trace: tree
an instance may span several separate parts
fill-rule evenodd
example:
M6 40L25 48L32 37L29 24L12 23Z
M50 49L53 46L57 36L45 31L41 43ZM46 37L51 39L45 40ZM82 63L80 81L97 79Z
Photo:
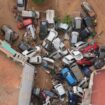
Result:
M40 4L44 3L45 0L31 0L35 3Z

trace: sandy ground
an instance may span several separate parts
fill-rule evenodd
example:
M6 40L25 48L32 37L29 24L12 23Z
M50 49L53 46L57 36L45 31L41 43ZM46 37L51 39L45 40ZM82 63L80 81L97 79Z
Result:
M43 89L51 89L52 87L51 76L47 73L46 73L44 68L42 67L38 67L36 68L38 73L37 72L35 83L35 87L37 87Z
M15 0L2 0L4 1L0 0L0 25L5 24L9 25L16 31L17 31L16 22L16 21L13 15L12 10L13 6L15 6L16 5Z
M0 105L16 105L18 96L18 91L17 87L19 83L20 79L20 73L21 68L20 68L11 61L6 58L0 54ZM48 9L55 9L56 11L56 15L60 16L61 17L67 15L71 15L75 16L79 14L80 8L80 0L48 0L42 5L37 5L32 3L31 0L27 0L29 1L28 7L30 7L30 11L32 9L38 10L41 12L42 12ZM3 24L7 24L11 26L12 28L18 32L21 37L21 33L18 30L16 26L16 21L13 16L12 11L12 7L16 4L15 1L17 0L0 0L0 26ZM89 0L90 4L91 3L95 10L97 15L98 23L97 31L99 34L102 30L104 32L105 26L105 17L104 19L105 13L105 8L104 3L105 5L105 0ZM51 79L49 75L44 72L43 68L37 68L38 73L37 76L36 83L35 81L36 87L47 88L51 89ZM96 38L96 42L97 40L100 44L104 44L105 38L104 33L101 36L97 37ZM10 67L14 68L11 71ZM8 98L8 99L6 98L7 96ZM20 70L18 70L19 68Z
M0 105L17 105L19 92L19 87L21 78L20 74L21 75L22 68L23 67L19 66L11 60L10 59L6 59L8 58L0 52Z

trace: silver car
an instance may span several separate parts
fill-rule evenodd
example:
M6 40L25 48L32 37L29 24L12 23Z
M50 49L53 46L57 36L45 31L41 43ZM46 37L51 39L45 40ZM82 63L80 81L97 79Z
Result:
M21 12L21 11L25 9L25 3L26 5L25 1L27 0L17 0L17 10Z
M79 41L78 43L74 44L74 46L73 47L78 50L82 49L83 48L88 46L88 43L87 42Z
M7 25L2 25L1 29L4 33L5 35L5 40L9 42L12 42L18 39L19 36L16 32L12 30L12 28Z

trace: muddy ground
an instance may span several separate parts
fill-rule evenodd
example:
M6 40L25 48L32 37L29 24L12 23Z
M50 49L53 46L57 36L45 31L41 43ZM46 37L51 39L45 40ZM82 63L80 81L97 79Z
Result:
M0 52L0 105L17 105L18 91L16 87L18 86L20 79L21 72L21 67L17 65L10 60L6 58ZM33 4L31 0L28 0L28 8L37 10L41 12L42 12L48 9L55 9L56 11L56 15L62 17L66 15L70 15L75 16L79 14L80 12L80 0L46 0L46 1L43 5L39 5ZM3 24L7 24L11 26L14 30L18 32L21 38L22 35L21 30L20 32L17 28L16 21L14 18L14 14L13 16L12 9L14 5L16 5L15 0L0 0L0 26ZM100 44L104 44L105 38L104 34L105 24L105 5L104 7L105 1L103 0L88 0L92 5L96 12L97 16L98 24L97 29L97 33L101 33L99 32L103 31L103 34L99 36L96 37L96 41L100 43ZM45 72L44 72L43 68L40 68L38 67L36 68L38 72L35 84L37 88L38 87L42 88L46 88L50 89L51 87L51 77ZM12 69L9 68L12 67ZM8 99L5 98L8 97Z

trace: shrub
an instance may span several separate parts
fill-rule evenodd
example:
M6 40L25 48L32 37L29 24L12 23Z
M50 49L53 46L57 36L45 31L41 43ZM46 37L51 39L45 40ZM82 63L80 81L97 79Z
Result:
M66 15L63 20L62 22L68 24L72 24L72 18L68 15Z
M45 2L45 0L32 0L34 3L41 4Z

